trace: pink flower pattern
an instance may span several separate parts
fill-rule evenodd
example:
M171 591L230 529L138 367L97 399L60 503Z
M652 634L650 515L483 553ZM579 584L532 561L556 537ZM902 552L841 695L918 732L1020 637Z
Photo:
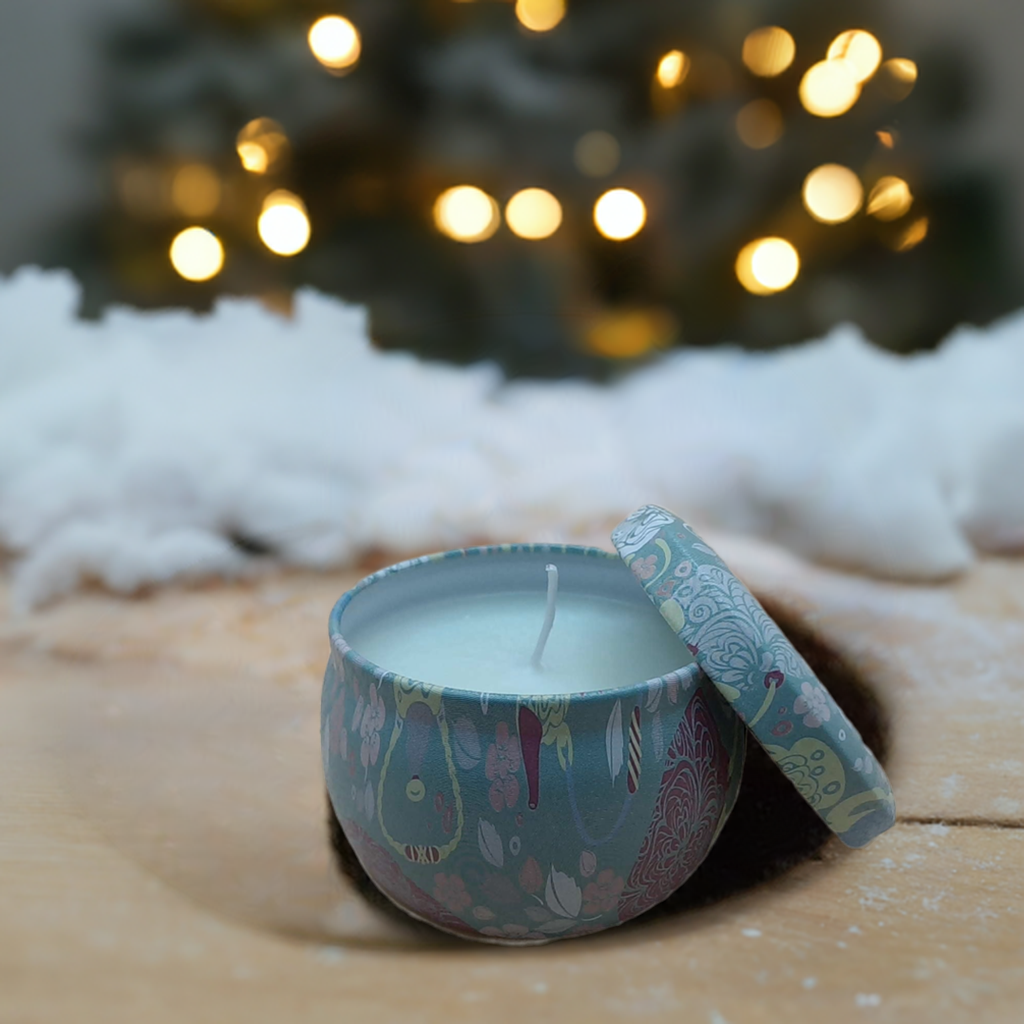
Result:
M654 576L657 569L657 557L654 554L641 558L636 559L632 562L630 567L638 579L642 581L649 579Z
M433 894L436 899L454 913L459 913L465 910L473 901L465 886L462 878L457 875L446 875L442 873L437 873L434 879L434 889Z
M589 916L613 910L624 887L624 879L616 874L612 869L603 869L597 876L595 880L587 884L583 891L583 914Z
M498 722L495 734L495 742L490 745L486 755L485 768L486 778L492 782L489 793L490 804L496 812L515 806L519 795L519 783L515 773L519 770L521 763L521 754L517 738L509 735L508 725L504 722Z

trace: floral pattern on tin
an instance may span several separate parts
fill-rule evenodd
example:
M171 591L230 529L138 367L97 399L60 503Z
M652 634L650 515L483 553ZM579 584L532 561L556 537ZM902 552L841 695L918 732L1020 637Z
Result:
M749 591L686 523L658 506L645 506L626 519L611 535L626 564L655 556L659 569L643 583L645 591L731 707L834 832L849 846L861 847L895 823L895 803L889 783L856 730L804 660ZM828 751L830 798L824 802L818 776L807 774L804 756L797 753L812 735L816 755ZM795 719L780 720L772 710L776 700L792 709ZM862 767L870 762L876 768L869 779Z
M704 859L716 834L728 784L729 767L726 752L704 697L698 692L689 704L666 754L655 814L617 906L622 921L633 918L654 906L676 890Z

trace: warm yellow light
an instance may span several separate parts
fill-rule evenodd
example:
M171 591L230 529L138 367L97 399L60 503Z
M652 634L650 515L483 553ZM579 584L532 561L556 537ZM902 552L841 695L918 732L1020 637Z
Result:
M642 228L646 220L646 209L642 199L635 193L623 187L606 191L597 201L594 208L594 221L601 234L608 239L619 241L628 239L636 235Z
M885 93L892 99L898 101L903 99L910 94L916 82L918 75L918 69L914 61L904 58L893 58L883 63L879 80Z
M171 196L173 204L179 212L189 217L200 218L206 217L213 213L219 205L221 196L221 185L216 173L208 166L201 164L188 164L181 167L176 171L171 184Z
M921 217L910 224L901 234L896 241L895 246L896 251L903 252L912 249L925 239L928 233L929 221L927 217Z
M236 149L243 167L251 173L260 174L266 173L284 154L288 146L288 141L280 125L270 118L257 118L247 123L241 130L236 139Z
M799 93L802 104L811 114L821 117L836 117L848 111L859 97L860 88L856 78L856 70L853 64L844 57L820 62L812 66L805 74L800 84Z
M891 130L877 130L876 135L880 143L887 149L893 149L896 143L896 133Z
M535 32L543 32L551 30L564 18L566 11L566 5L565 0L516 0L515 13L521 24L528 29Z
M205 281L217 275L223 267L224 259L224 252L222 244L216 236L204 228L194 226L181 231L174 239L170 247L170 260L176 272L188 281Z
M460 242L473 243L485 240L493 235L500 223L500 212L496 201L484 191L473 186L463 185L450 188L440 195L434 204L434 216L436 225L443 233Z
M613 359L636 359L656 349L668 347L678 332L678 323L668 310L657 308L640 309L608 310L597 317L588 327L585 334L586 347L596 355Z
M513 233L524 239L537 240L547 238L557 230L562 221L562 208L556 197L546 190L538 188L527 188L516 193L507 203L505 211L506 222Z
M735 270L740 283L753 294L766 295L781 291L789 287L798 276L800 264L798 253L791 243L780 237L769 237L753 241L742 249L735 264Z
M266 247L278 255L287 256L295 255L306 247L310 237L311 228L304 204L300 198L287 190L276 190L265 198L257 226L259 235Z
M741 108L736 117L736 130L739 137L744 144L753 149L763 149L775 143L783 135L784 125L781 111L777 104L771 100L763 98L751 101Z
M857 175L849 168L836 164L826 164L820 166L808 174L803 185L802 196L805 207L816 220L828 224L836 224L848 220L857 213L863 203L863 187Z
M267 152L258 142L242 142L237 145L237 151L244 169L253 173L261 174L266 172L270 162Z
M742 61L752 73L761 77L774 77L786 70L793 62L796 51L795 43L792 36L785 29L775 26L767 26L752 31L745 38L742 49Z
M828 48L827 55L829 59L845 58L854 66L857 83L861 84L871 78L879 66L882 56L882 48L877 39L869 32L862 30L848 30L836 37Z
M621 153L619 144L615 137L606 131L597 130L589 132L580 137L574 148L574 161L580 172L590 177L602 177L611 173L618 167Z
M324 66L332 70L340 70L348 68L356 63L361 53L361 42L359 33L351 21L341 16L330 15L318 19L311 27L308 34L308 43L313 54Z
M686 54L676 48L668 52L660 59L656 72L656 79L663 88L670 89L679 85L685 80L690 68L690 61Z
M867 213L883 221L890 221L898 219L908 212L913 202L913 197L907 181L895 176L886 176L879 179L871 190L868 198Z

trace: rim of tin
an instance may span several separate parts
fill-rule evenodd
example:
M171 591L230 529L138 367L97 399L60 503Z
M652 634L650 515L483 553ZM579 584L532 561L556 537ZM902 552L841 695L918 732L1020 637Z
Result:
M656 683L665 683L674 679L682 684L692 677L695 683L705 673L695 661L662 675L632 683L595 690L575 691L555 691L538 694L503 693L430 683L388 670L364 657L348 644L339 628L342 615L355 596L382 579L399 572L410 571L435 562L460 558L524 553L560 554L604 559L623 565L618 554L591 546L547 543L514 543L497 545L487 545L437 552L398 562L366 576L340 597L333 607L329 617L329 634L333 653L337 653L346 661L368 673L380 683L404 680L428 692L438 692L446 696L463 695L470 698L487 694L489 704L516 704L523 696L571 697L574 703L591 700L602 700L613 694L623 695L643 690Z

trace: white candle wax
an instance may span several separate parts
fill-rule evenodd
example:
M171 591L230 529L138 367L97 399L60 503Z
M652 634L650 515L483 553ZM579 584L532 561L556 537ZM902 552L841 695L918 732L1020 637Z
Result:
M665 674L693 662L692 656L652 605L626 602L602 596L565 592L558 594L556 618L538 671L529 664L545 612L545 593L540 586L536 593L505 592L439 599L383 613L362 622L345 637L354 650L380 667L424 682L473 691L515 694L569 693L623 687Z

